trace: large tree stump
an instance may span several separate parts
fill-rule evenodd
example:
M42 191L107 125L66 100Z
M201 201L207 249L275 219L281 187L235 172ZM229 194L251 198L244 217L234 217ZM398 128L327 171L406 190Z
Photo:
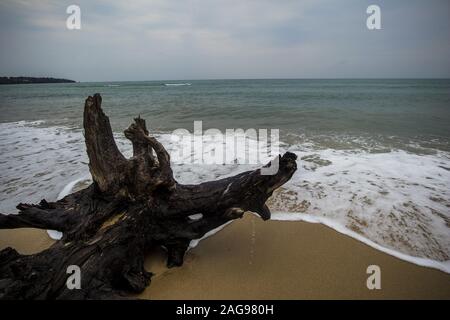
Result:
M145 120L138 118L125 131L125 135L133 144L133 157L127 160L116 147L108 117L101 110L101 96L97 94L86 99L84 111L84 125L86 146L93 183L88 188L69 195L53 204L43 200L38 204L18 204L19 214L0 215L0 229L28 227L63 231L63 237L48 249L36 254L22 255L10 247L0 251L0 299L77 299L126 298L128 293L141 293L150 283L151 274L144 269L144 258L150 247L163 245L167 250L167 267L182 266L184 255L191 240L200 238L209 231L233 219L241 218L246 211L256 212L265 220L270 219L270 212L265 203L274 190L289 180L296 170L296 155L289 152L278 158L280 170L274 175L261 175L260 169L246 172L227 178L195 185L181 185L173 178L168 151L147 131ZM81 270L81 289L69 290L66 285L68 265L78 265ZM203 217L194 221L189 216L200 213Z

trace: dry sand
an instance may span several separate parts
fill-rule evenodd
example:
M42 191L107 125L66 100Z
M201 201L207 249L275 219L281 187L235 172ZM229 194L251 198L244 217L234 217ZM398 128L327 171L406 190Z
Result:
M161 299L381 299L423 298L450 299L450 275L437 270L417 266L380 252L347 236L338 233L323 225L298 222L272 221L264 222L252 215L247 214L243 219L234 222L215 235L202 241L198 246L187 253L184 265L179 268L167 269L164 265L164 250L156 251L146 259L146 268L155 273L151 284L138 298ZM16 230L0 230L0 250L10 245L23 253L34 253L47 247L52 243L44 231L31 229L20 229ZM381 267L381 290L368 290L366 286L367 275L366 270L372 263Z

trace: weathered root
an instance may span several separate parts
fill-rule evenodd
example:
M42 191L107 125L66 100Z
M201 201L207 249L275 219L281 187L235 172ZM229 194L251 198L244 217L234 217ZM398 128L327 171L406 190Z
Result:
M64 237L48 249L34 255L22 255L10 247L0 251L0 299L72 299L125 298L127 293L140 293L149 285L151 276L144 268L144 259L149 248L156 245L166 247L168 254L167 267L181 266L191 240L200 238L209 231L237 218L241 218L246 211L253 211L266 220L270 218L270 212L265 203L275 189L287 182L297 169L296 155L289 152L278 158L279 168L275 175L262 175L260 169L244 172L233 177L192 185L178 184L173 176L168 152L155 138L150 136L144 120L139 117L125 132L125 136L133 143L133 157L127 160L119 151L114 140L108 117L102 111L100 94L86 100L84 112L84 124L86 144L93 184L56 202L41 201L38 205L18 204L19 215L0 215L0 229L28 227L63 231ZM67 268L72 265L78 266L82 272L81 289L70 290L66 285ZM202 214L201 219L193 220L188 216Z

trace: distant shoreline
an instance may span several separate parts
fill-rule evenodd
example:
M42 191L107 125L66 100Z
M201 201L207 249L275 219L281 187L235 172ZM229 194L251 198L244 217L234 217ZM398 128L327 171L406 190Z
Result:
M76 81L68 79L59 78L43 77L0 77L0 85L17 84L26 84L47 83L75 83Z

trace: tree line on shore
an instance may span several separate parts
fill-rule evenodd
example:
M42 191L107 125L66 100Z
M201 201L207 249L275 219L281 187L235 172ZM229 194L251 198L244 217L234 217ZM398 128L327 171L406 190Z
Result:
M0 85L11 84L20 84L41 83L74 83L77 81L72 80L59 78L43 77L0 77Z

